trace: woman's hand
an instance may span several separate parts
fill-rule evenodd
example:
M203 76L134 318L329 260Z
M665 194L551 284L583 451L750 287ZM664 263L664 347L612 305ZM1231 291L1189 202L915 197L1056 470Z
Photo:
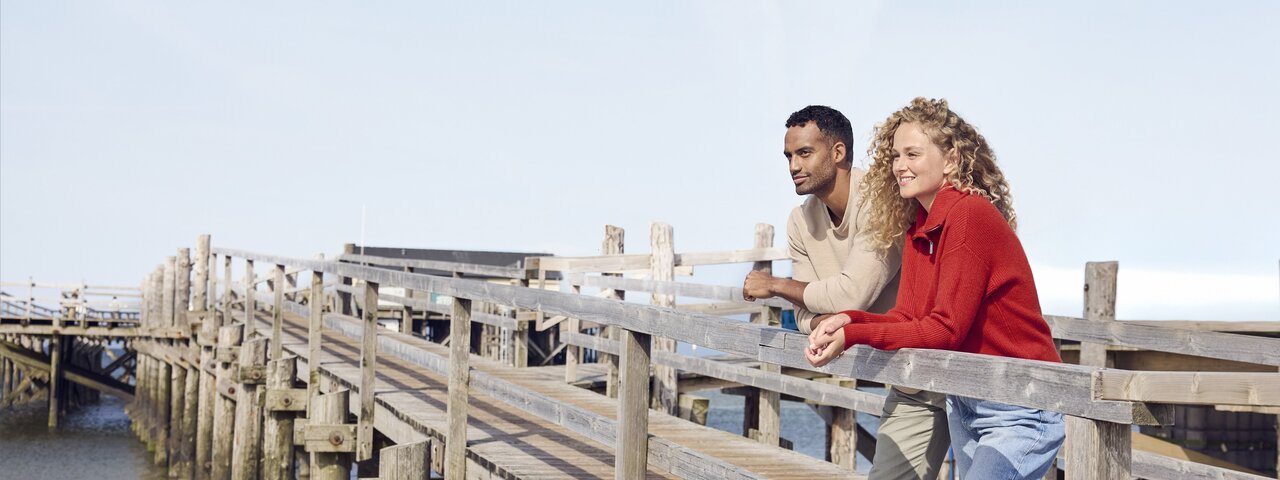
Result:
M805 353L806 358L814 367L821 367L843 354L845 347L845 339L842 326L849 323L849 318L843 315L839 315L824 322L819 329L813 331L810 335L810 344ZM838 317L844 317L844 322L837 327L826 328L829 322L838 321Z

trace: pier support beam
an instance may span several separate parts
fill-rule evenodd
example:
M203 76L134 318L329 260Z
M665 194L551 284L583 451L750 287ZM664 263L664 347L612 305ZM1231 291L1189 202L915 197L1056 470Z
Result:
M259 477L262 452L263 407L265 400L265 367L268 350L268 338L258 338L244 342L240 349L235 418L235 426L231 465L231 480L255 480Z
M651 337L647 334L619 329L621 342L619 410L617 416L617 444L615 448L615 478L619 480L644 478L647 468L648 444L648 431L650 383L649 374L651 359Z
M244 329L242 323L220 328L218 339L218 365L216 372L217 393L215 403L213 427L213 442L211 456L211 478L218 480L229 480L231 477L233 445L225 439L233 438L234 432L236 408L235 396L237 392L238 385L232 377L232 359L229 352L238 352L238 347L241 343Z
M62 376L62 336L56 334L51 336L49 343L50 355L50 368L48 410L48 429L57 429L59 425L59 421L62 407L61 398L63 391L61 384Z
M308 420L309 425L339 425L345 422L349 406L349 393L346 389L335 392L318 396L310 407L313 418ZM351 476L351 467L353 460L353 454L335 451L315 451L312 455L311 480L349 480Z

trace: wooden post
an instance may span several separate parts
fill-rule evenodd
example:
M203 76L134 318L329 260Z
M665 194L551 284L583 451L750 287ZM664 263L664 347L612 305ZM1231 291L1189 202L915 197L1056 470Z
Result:
M226 480L231 478L232 444L225 439L233 438L236 420L236 403L234 397L237 393L238 388L232 376L233 366L230 357L223 356L217 359L216 381L218 392L215 403L213 430L213 441L211 457L211 478L218 480ZM238 352L238 348L242 341L244 330L244 324L236 324L219 328L218 345L219 353L228 352Z
M171 385L172 367L167 361L159 360L154 377L157 394L155 397L153 429L154 445L154 465L164 467L168 465L168 459L169 420L171 412Z
M48 429L58 429L61 410L60 396L62 392L61 384L62 374L62 336L55 334L50 337L49 345L50 355L49 397L48 402Z
M294 423L294 415L292 411L274 410L267 413L263 437L264 450L262 480L284 480L292 478ZM296 357L290 356L285 358L269 361L268 366L268 374L266 388L277 391L291 390L296 376Z
M309 404L307 416L309 420L315 418L314 406L320 394L320 365L324 307L324 302L318 299L323 298L323 291L324 273L315 270L312 274L309 307L308 350L308 394Z
M1086 264L1086 282L1084 288L1085 305L1084 316L1086 320L1106 322L1115 320L1115 306L1117 286L1118 262L1090 262ZM1100 367L1108 367L1106 345L1089 342L1081 342L1080 359L1080 365Z
M618 406L617 441L615 448L615 478L619 480L637 479L644 478L647 470L649 401L651 337L649 334L619 329L621 346L620 373L620 390Z
M1066 479L1079 480L1102 478L1130 478L1132 458L1131 427L1127 425L1071 416L1066 416ZM1092 321L1109 321L1115 318L1116 285L1118 262L1089 262L1086 267L1085 302L1085 318ZM1106 345L1090 345L1086 342L1081 342L1080 365L1099 367L1106 367Z
M168 470L170 478L179 478L179 473L184 466L179 463L178 454L179 444L187 434L183 429L184 425L185 402L186 370L182 365L175 363L170 367L170 394L169 415L167 423L168 430L167 435L168 440L162 447L168 449L167 457L168 461Z
M450 352L448 370L447 434L445 441L445 478L451 480L461 480L466 478L466 460L469 393L469 364L472 303L470 299L454 298L452 315L450 321Z
M379 480L413 480L426 479L430 477L431 448L430 441L418 442L384 448L382 449L379 467Z
M350 293L339 289L337 292L339 303L340 313L347 315L354 315L355 308L353 304L353 299ZM353 283L351 277L340 276L338 280L340 285L346 286L350 287ZM343 255L355 253L355 244L343 244Z
M375 369L377 344L379 284L367 281L364 284L362 317L363 329L360 360L361 378L360 398L361 402L358 420L356 457L356 461L365 461L373 458L375 449L373 443L375 402L374 401L376 377Z
M175 267L175 325L185 332L190 332L190 328L188 312L191 304L191 281L192 263L190 257L190 249L181 247L178 251Z
M273 296L274 305L272 311L272 334L270 346L270 359L274 360L278 360L282 358L283 351L282 340L282 329L284 305L284 291L286 287L284 283L285 271L285 265L276 264L274 269Z
M212 298L201 294L200 286L203 282L197 281L196 302L206 312L201 327L201 333L197 338L200 345L200 364L193 370L198 376L198 395L197 418L194 461L194 477L203 480L212 478L212 458L213 430L215 404L218 400L216 391L217 381L214 371L217 367L215 357L221 314L212 308ZM209 270L210 258L206 258L200 262L206 265L205 279L214 278ZM208 235L201 237L206 255L208 254ZM198 245L197 258L201 255ZM201 277L197 267L197 278Z
M149 372L151 359L146 355L139 353L136 357L135 371L136 381L134 405L130 413L131 419L131 428L138 437L141 442L149 444L149 413L151 393L151 386Z
M582 348L577 345L567 344L564 349L565 355L565 383L573 383L578 380L577 367L581 362L582 352ZM568 336L567 334L579 334L581 331L579 319L571 317L561 322L559 326L562 338ZM569 291L574 295L579 295L581 291L580 285L569 284Z
M758 433L753 436L759 441L771 445L778 445L780 438L780 394L774 391L756 389L753 393L746 396L745 400L748 404L744 410L749 414L754 413L755 419L744 419L744 434L752 437L751 423ZM755 226L755 248L768 248L773 246L774 226L762 223ZM751 315L752 323L771 326L780 325L780 309L771 306L768 313L756 313ZM772 261L760 261L753 264L753 270L772 274ZM761 365L761 372L781 374L781 367L775 364L765 363Z
M245 333L246 337L252 334L256 329L255 315L256 309L256 298L255 294L256 288L256 283L253 260L246 259L245 277L244 280L245 285L244 312L244 323L247 329Z
M349 403L349 393L346 389L335 392L318 396L312 404L312 417L308 420L310 425L336 425L344 423L348 413ZM350 471L354 456L350 453L332 452L314 452L311 458L311 474L313 480L348 480L352 477Z
M222 324L229 325L233 320L231 305L233 294L233 283L232 262L233 258L230 256L224 256L224 279L222 301Z
M607 363L606 384L606 395L611 398L617 398L618 394L619 372L619 356L598 352L598 362ZM602 242L601 251L603 255L622 255L624 251L624 244L625 232L623 228L611 225L605 225L605 236ZM604 337L613 340L617 340L619 335L615 326L604 326L601 333ZM625 292L621 290L611 290L605 292L605 298L621 301L625 300ZM622 274L607 274L603 276L622 276Z
M199 412L199 387L201 380L200 370L198 366L185 369L185 376L184 403L181 429L177 436L177 463L176 473L179 478L195 478L195 461L196 438L191 432L197 432L197 416Z
M196 249L196 260L194 265L193 304L196 309L203 310L208 310L209 301L208 301L210 273L211 248L210 235L203 234L198 237Z
M266 338L258 338L246 341L240 346L236 412L236 421L233 439L232 464L232 480L255 480L259 477L262 454L262 443L263 407L265 399L265 391L260 382L265 382L265 366L268 347Z
M654 222L651 226L651 279L655 281L674 281L674 259L673 230L670 225ZM673 415L678 415L678 396L677 373L674 368L661 365L653 365L654 374L651 406L660 411ZM676 352L676 340L660 337L652 337L652 349L657 351ZM651 304L661 307L673 308L675 304L674 296L652 293Z
M176 325L175 320L175 303L176 267L177 259L173 256L167 257L164 265L161 292L161 310L162 325L166 327L172 327Z

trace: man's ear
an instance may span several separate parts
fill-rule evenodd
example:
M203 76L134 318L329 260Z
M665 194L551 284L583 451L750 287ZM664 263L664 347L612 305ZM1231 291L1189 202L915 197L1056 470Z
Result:
M848 159L848 154L846 146L844 142L838 141L833 143L833 159L837 165L846 162Z

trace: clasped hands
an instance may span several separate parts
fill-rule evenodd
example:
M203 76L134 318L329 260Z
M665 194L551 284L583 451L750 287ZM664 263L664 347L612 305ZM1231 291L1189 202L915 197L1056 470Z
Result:
M821 367L842 355L846 345L843 327L852 321L848 315L842 313L832 315L825 319L820 321L819 325L809 334L810 345L804 350L806 358L814 367Z

